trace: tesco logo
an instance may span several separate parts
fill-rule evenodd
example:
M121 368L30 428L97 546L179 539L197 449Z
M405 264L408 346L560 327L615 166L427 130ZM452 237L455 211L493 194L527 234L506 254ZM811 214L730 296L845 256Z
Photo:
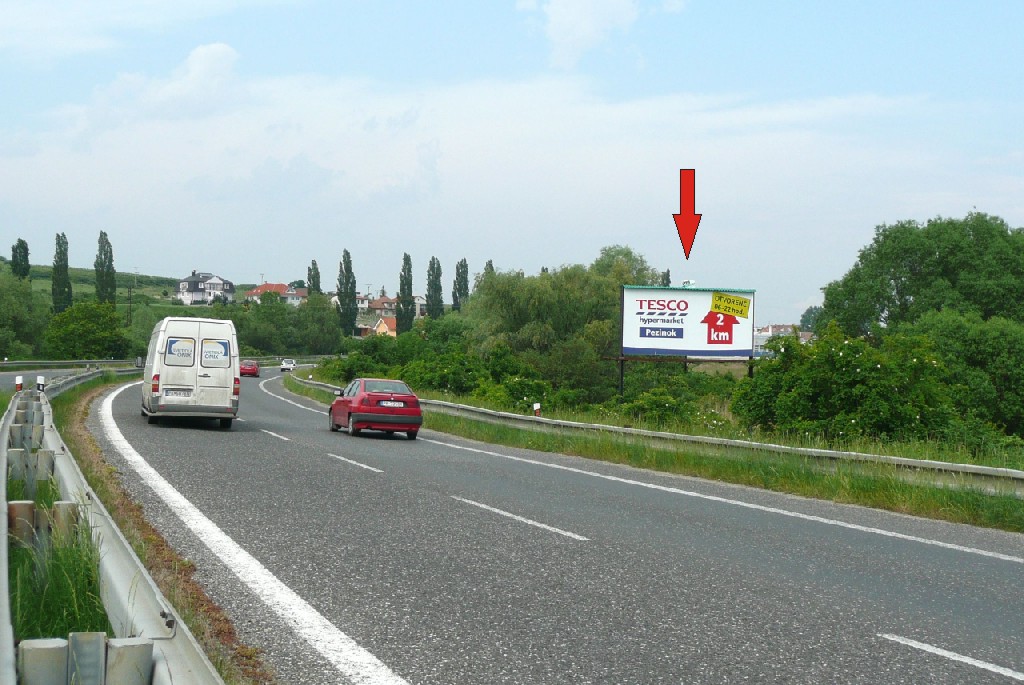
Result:
M680 312L684 312L688 310L688 301L681 299L636 299L638 309L643 310L673 311Z

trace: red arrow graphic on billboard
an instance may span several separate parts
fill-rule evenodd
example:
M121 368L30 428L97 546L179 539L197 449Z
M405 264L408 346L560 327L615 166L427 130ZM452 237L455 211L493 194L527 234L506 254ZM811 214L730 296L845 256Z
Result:
M680 169L680 213L673 215L686 260L688 261L702 215L695 213L695 169Z

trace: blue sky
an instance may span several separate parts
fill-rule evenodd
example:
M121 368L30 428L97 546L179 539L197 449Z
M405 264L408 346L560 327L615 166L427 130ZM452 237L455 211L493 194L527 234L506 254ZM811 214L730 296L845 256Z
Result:
M1024 48L1023 2L738 2L699 0L525 0L458 2L216 0L48 2L0 0L0 241L28 240L32 263L52 263L56 232L67 233L72 266L91 267L100 230L108 231L117 270L180 277L198 268L241 283L298 280L315 258L326 286L333 287L343 248L350 250L360 289L396 291L403 252L413 257L415 290L423 292L429 257L440 259L448 292L457 260L466 257L474 274L491 258L497 268L526 271L592 261L604 245L627 244L658 268L703 287L755 289L757 324L792 322L821 298L820 288L847 272L879 224L983 211L1024 226ZM674 229L680 167L696 169L696 206L704 217L688 261Z

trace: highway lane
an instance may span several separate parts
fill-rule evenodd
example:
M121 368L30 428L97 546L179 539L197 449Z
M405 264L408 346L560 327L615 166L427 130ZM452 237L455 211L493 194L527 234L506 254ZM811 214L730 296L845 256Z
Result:
M195 561L208 592L228 610L244 639L264 649L284 683L357 682L340 675L368 653L387 669L362 682L455 683L594 683L845 682L1006 683L1024 675L1024 536L952 525L560 456L482 445L428 430L416 442L369 433L355 438L328 432L323 408L285 392L273 370L262 379L243 379L242 420L225 432L210 421L149 426L139 415L137 384L117 396L109 407L124 438L164 479L272 576L250 587L241 582L237 557L227 563L207 546L211 533L193 534L103 437L102 405L96 405L89 423L149 516L179 550ZM342 635L327 648L287 620L290 594L263 590L277 583L296 596L312 634Z

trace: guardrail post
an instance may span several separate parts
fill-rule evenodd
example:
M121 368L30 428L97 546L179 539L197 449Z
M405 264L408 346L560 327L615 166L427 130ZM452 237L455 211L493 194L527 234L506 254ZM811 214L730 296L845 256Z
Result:
M69 682L78 685L105 685L106 661L106 634L102 632L77 632L69 634L68 645L67 677Z
M74 502L65 500L61 500L54 503L52 515L52 532L59 539L68 539L71 535L80 518L80 508L78 504Z
M149 685L152 679L154 642L147 638L116 638L108 640L107 649L106 682L111 685Z
M7 454L9 474L7 477L9 480L22 481L26 480L26 474L28 466L28 455L24 449L19 447L9 449Z
M17 661L21 685L66 685L68 681L68 642L65 638L23 640L19 645Z
M32 546L35 532L35 503L31 500L8 501L8 529L10 536L26 546Z

